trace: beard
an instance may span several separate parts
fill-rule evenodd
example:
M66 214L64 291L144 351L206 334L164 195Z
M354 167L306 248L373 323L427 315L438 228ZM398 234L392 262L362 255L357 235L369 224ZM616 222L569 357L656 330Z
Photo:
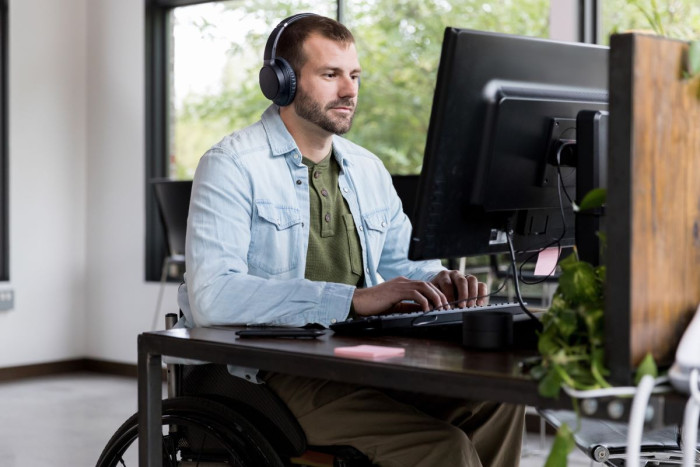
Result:
M326 131L333 134L342 135L348 132L351 128L354 115L355 104L352 99L338 99L327 104L322 108L321 103L315 100L308 94L299 88L293 102L295 111L300 117L316 125ZM354 110L352 113L346 116L342 115L333 118L328 112L333 108L338 106L348 107Z

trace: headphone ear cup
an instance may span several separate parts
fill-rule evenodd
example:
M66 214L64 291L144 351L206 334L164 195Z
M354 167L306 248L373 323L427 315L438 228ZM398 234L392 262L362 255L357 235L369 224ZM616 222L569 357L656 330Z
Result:
M282 107L291 104L295 96L296 92L297 82L296 75L293 69L286 60L278 56L275 61L278 62L278 66L280 79L279 91L277 97L272 101L277 105Z
M280 80L281 72L276 64L270 64L266 63L261 69L259 73L259 84L262 92L267 99L272 100L276 99L279 93L280 87Z

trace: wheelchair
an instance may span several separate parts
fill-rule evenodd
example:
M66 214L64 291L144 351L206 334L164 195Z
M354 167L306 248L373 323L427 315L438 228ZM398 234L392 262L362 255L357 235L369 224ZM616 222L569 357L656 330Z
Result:
M168 365L167 378L168 398L163 401L162 414L163 437L162 442L163 467L214 466L269 467L303 466L312 467L369 467L373 465L365 455L350 446L308 446L304 432L294 416L281 399L264 384L255 384L230 374L225 365L210 364L192 365ZM97 461L96 467L110 467L138 465L138 450L135 442L138 437L138 412L122 424L108 442ZM166 316L166 328L172 327L178 317L174 313Z

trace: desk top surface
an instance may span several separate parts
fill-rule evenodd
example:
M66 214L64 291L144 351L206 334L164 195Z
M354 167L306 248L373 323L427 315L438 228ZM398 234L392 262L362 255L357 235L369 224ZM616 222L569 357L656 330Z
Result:
M537 383L522 371L522 363L536 354L531 350L482 351L469 350L456 343L426 339L394 336L354 337L336 335L331 331L315 339L264 338L240 338L234 333L242 327L216 327L172 330L141 334L140 343L149 353L196 359L217 363L224 363L303 376L324 378L339 381L449 396L499 400L507 402L552 406L552 401L542 399L537 393ZM405 348L405 356L379 360L348 358L334 355L334 348L366 344ZM554 406L570 407L569 401L562 401Z
M466 349L458 343L418 338L389 336L355 337L336 335L331 331L315 339L259 338L239 338L234 332L245 328L222 326L205 328L183 329L144 333L139 336L139 352L151 355L165 355L240 366L309 377L323 378L343 382L444 396L482 400L493 400L556 409L572 409L571 400L565 395L556 400L540 397L536 383L523 369L523 363L537 354L531 350L478 351ZM373 361L373 360L342 357L334 355L334 348L363 344L405 348L405 356ZM675 394L666 394L662 418L673 421L681 420L686 397ZM605 405L601 403L598 416L605 418Z

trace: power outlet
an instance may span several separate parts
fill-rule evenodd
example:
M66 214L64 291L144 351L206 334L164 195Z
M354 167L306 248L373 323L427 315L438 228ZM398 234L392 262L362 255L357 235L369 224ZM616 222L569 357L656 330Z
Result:
M6 311L14 309L14 291L11 289L0 289L0 311Z

